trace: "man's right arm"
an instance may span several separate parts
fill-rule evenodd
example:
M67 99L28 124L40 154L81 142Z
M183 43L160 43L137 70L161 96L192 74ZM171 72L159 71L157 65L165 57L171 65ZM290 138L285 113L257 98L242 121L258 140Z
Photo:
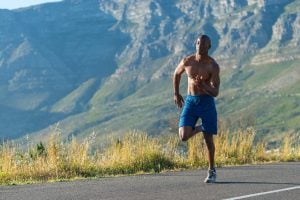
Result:
M181 77L185 70L185 59L183 59L176 68L173 77L173 81L174 97L174 101L176 105L180 108L181 108L184 102L183 98L180 94L179 88Z

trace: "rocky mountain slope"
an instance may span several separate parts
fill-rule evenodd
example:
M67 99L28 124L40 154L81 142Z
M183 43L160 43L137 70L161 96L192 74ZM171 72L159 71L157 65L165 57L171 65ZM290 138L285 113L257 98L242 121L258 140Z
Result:
M300 74L299 68L300 52L300 0L231 0L213 1L180 0L174 1L152 0L66 0L61 2L44 4L16 10L0 10L0 134L2 138L17 138L28 134L36 139L44 138L58 123L65 137L76 135L83 137L93 134L100 141L102 136L108 134L122 134L127 130L138 129L146 131L150 134L163 134L176 132L176 125L179 111L173 105L171 80L174 69L182 57L194 52L194 41L199 33L206 33L212 38L213 46L210 53L222 67L222 86L220 95L217 100L220 118L232 127L237 127L242 123L256 126L260 133L267 135L276 131L299 130L300 112L299 108ZM185 91L183 82L182 89L183 95Z

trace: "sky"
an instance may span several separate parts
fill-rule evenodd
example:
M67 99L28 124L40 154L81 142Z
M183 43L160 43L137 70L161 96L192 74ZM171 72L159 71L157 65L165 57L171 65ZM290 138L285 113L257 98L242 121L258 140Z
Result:
M35 5L48 2L53 2L62 1L60 0L0 0L0 9L13 9L18 8L25 7L33 5Z

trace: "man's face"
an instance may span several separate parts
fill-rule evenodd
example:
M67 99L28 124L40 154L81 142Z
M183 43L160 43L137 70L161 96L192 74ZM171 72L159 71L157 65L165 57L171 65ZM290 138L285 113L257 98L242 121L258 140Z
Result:
M208 49L210 48L210 45L211 47L209 39L205 37L199 37L196 42L196 49L197 53L201 54L199 55L206 54L208 53Z

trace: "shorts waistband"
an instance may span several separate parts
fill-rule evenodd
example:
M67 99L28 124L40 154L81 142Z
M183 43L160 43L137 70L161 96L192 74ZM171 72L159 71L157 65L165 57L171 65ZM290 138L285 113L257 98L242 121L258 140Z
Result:
M193 97L197 98L198 97L200 98L205 97L203 98L207 97L214 98L212 96L208 95L189 95L188 93L187 97Z

